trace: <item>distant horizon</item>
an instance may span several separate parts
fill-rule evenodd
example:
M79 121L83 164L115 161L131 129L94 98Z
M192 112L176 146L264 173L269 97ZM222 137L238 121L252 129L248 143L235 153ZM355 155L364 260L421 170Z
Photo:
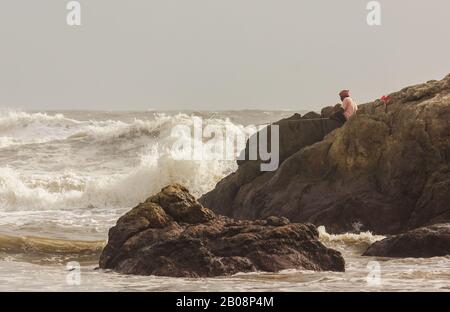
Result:
M269 109L257 109L259 108L251 109L216 109L212 110L196 109L170 109L166 110L162 109L151 109L133 110L111 109L72 109L68 108L64 109L30 109L10 108L6 107L4 108L0 108L0 111L4 111L29 112L33 113L46 112L127 112L131 113L136 112L191 112L242 112L246 111L265 112L301 112L310 111L312 110L302 109L297 110L291 109L277 109L273 110Z
M135 109L128 110L119 108L115 109L97 109L84 108L82 109L68 108L56 109L58 108L36 109L25 109L10 107L0 107L0 111L3 110L22 111L27 112L153 112L151 111L158 112L215 112L252 111L265 112L263 111L272 112L310 112L308 111L320 112L320 110L327 106L332 106L340 102L337 100L335 104L325 105L317 109L304 109L300 107L298 109L292 108L287 108L285 109L281 108L277 109L263 108L253 108L231 109L198 109L194 108L172 109L155 109L151 108ZM433 79L429 79L409 85L406 85L400 89L391 91L384 94L387 95L400 91L401 89L409 87L430 81L436 80L437 81L441 80L450 74L450 71L449 73L440 78ZM362 105L370 103L380 98L376 98L362 103L358 101L358 105Z
M214 111L249 109L280 111L308 110L316 111L339 102L338 92L349 88L357 104L366 103L407 86L435 79L441 79L450 72L450 43L448 39L450 1L428 1L414 0L380 1L380 25L369 25L368 20L368 1L352 0L337 2L322 0L286 1L282 4L273 0L234 0L220 1L198 0L136 0L129 2L118 0L80 0L80 25L68 25L68 1L50 0L33 1L19 0L4 0L0 14L0 35L2 39L2 56L0 60L0 107L32 111L56 110L141 111L149 109L179 111L183 110Z

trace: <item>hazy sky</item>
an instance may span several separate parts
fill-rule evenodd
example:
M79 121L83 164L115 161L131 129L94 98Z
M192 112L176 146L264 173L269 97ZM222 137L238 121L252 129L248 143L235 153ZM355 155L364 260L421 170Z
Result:
M361 103L406 86L432 79L440 79L450 72L450 0L382 0L382 27L369 27L366 22L368 0L144 0L80 0L82 7L82 26L71 27L66 24L66 0L0 0L0 107L23 109L89 109L106 110L187 109L222 110L227 109L315 109L338 102L337 92L343 88L350 88L357 101Z

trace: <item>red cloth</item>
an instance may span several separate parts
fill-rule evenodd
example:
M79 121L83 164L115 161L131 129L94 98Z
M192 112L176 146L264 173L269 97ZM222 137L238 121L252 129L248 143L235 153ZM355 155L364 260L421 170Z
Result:
M350 96L349 91L350 90L342 90L339 94L340 97L344 97L345 98Z
M383 95L380 100L385 103L389 101L391 99L387 96Z

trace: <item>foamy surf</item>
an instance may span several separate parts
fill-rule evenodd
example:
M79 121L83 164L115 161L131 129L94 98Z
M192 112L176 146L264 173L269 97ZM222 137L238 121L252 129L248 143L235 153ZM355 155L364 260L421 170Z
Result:
M144 200L168 184L180 183L188 187L195 196L200 196L213 188L217 182L237 168L236 162L232 160L222 160L209 151L210 160L179 160L177 152L171 149L175 141L191 139L172 135L172 128L181 125L192 126L193 120L203 118L203 124L225 128L233 133L241 132L247 124L260 119L267 121L269 117L274 121L286 116L288 112L277 113L252 111L215 113L211 112L196 113L148 112L65 112L39 113L8 111L0 111L0 225L2 232L32 235L36 233L57 237L68 236L97 239L104 236L108 229L121 214Z
M21 146L16 148L8 146L0 156L0 199L0 209L8 211L19 210L57 209L66 207L79 208L125 207L136 205L169 183L181 183L188 186L194 194L198 196L212 188L221 178L236 169L235 161L220 160L182 161L176 159L169 149L177 138L170 137L170 130L177 124L190 124L192 117L184 114L169 116L162 114L156 114L154 119L145 121L137 119L129 123L120 120L92 121L78 121L66 118L62 115L49 116L44 114L9 113L3 117L3 126L0 130L0 134L21 129L22 135L29 131L32 137L38 124L46 130L39 131L39 146L35 140L31 146L28 139L24 140ZM219 124L238 131L242 129L242 125L234 125L227 119L208 119L209 123ZM41 133L51 133L46 136ZM14 126L14 122L20 123Z
M51 140L64 139L74 131L80 122L67 118L62 114L49 115L45 113L30 113L11 110L0 110L0 148L11 145L15 145L46 142Z
M359 252L361 253L366 250L369 246L377 241L381 240L385 238L385 236L379 235L373 235L370 231L357 233L331 234L327 233L326 229L323 225L318 227L319 236L319 240L325 245L332 248L342 251L346 251L350 248L355 252Z
M383 281L381 290L417 290L419 285L420 290L450 290L450 258L428 259L373 259L359 256L371 243L384 237L368 233L332 235L326 232L325 228L319 228L320 240L325 244L342 252L347 264L345 273L318 272L293 270L276 273L256 273L202 280L172 278L125 276L113 273L107 274L95 268L109 229L121 215L169 183L183 183L197 196L211 190L217 182L236 168L235 161L204 160L200 161L179 161L169 150L175 139L169 135L172 126L192 123L192 118L203 117L206 122L240 131L245 125L266 123L290 116L290 112L265 112L251 111L214 113L210 112L184 114L151 112L67 112L39 113L2 111L0 118L0 290L75 290L65 282L68 272L67 261L81 262L82 283L76 290L98 291L103 290L141 290L232 291L238 289L242 291L278 291L373 290L367 285L368 263L375 260L380 261ZM433 280L434 284L424 284L422 280Z
M71 174L51 175L45 177L22 175L16 170L6 167L0 168L0 208L9 211L17 209L37 210L42 209L55 209L67 207L79 208L128 207L138 204L169 183L178 183L191 186L192 192L198 196L212 188L225 175L232 172L236 164L225 161L177 161L167 155L158 155L156 151L143 155L139 164L135 168L130 168L128 173L124 174L97 175L93 176Z

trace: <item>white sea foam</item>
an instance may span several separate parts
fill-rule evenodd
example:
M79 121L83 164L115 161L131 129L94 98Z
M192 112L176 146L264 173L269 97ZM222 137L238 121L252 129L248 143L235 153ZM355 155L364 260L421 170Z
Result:
M59 266L38 266L24 262L40 259L51 264L59 255L74 252L78 260L81 251L88 252L88 260L95 260L109 229L123 213L169 183L178 182L184 184L197 196L211 189L221 178L235 169L237 165L232 161L177 161L168 150L175 139L168 134L174 125L191 123L191 116L184 114L172 116L154 113L140 113L130 119L131 114L83 112L60 114L30 113L0 110L0 230L5 235L0 235L0 271L6 290L26 290L47 289L72 290L64 283L55 283L65 280L67 272ZM150 278L112 276L90 268L83 271L83 290L163 290L170 288L181 290L234 290L237 283L242 291L279 289L283 291L326 290L374 290L366 285L367 263L374 259L359 256L369 245L384 237L367 232L356 234L348 233L336 235L327 233L324 227L319 227L320 241L343 252L346 262L346 273L287 271L277 274L245 274L226 278L196 281L173 278ZM382 276L382 290L449 290L449 257L444 258L388 260L381 262ZM238 120L276 121L282 117L278 114L266 119L258 112L235 112L226 116L238 116ZM206 120L239 131L243 126L226 118L218 118Z
M171 149L173 142L181 138L171 136L171 127L180 124L188 124L192 122L191 116L180 114L175 116L159 115L153 120L135 120L130 123L118 120L96 121L79 121L66 118L62 115L15 113L9 112L3 119L3 130L15 133L33 131L42 126L39 133L56 131L60 140L64 138L63 133L70 136L59 144L42 142L37 146L22 146L10 151L11 155L0 155L0 162L4 156L5 163L0 163L0 211L61 209L76 208L130 207L142 201L169 183L183 183L197 196L208 191L223 177L237 168L235 162L222 160L182 161L178 160ZM244 126L232 124L228 119L212 119L207 122L226 126L234 131L241 131ZM27 161L16 159L19 152ZM56 137L52 134L44 137L49 140ZM21 125L14 125L13 120ZM6 142L9 137L2 137ZM42 152L37 153L38 147ZM66 129L61 132L60 127ZM58 168L65 169L58 172Z
M71 132L75 131L80 122L67 118L62 114L49 115L45 113L30 113L8 110L0 110L0 147L4 147L10 145L36 143L42 143L51 140L66 138Z
M329 234L324 226L318 226L319 237L320 241L324 244L332 248L337 249L341 251L348 251L349 246L350 247L355 250L363 251L375 242L381 240L385 238L385 236L372 234L370 231L357 233L330 234Z
M54 126L55 128L62 127L66 125L74 124L79 123L75 120L65 118L63 114L49 115L45 113L30 113L18 111L10 110L0 110L0 132L8 131L9 130L25 128L34 124L39 124L44 125L49 127Z
M65 115L60 113L52 115L45 113L31 113L7 110L0 110L0 148L10 144L16 144L23 143L27 144L32 142L43 143L53 140L72 139L86 138L90 140L108 141L116 139L134 139L143 136L157 137L161 131L167 133L175 126L181 124L192 124L193 118L200 118L197 116L180 113L172 116L162 113L153 113L151 119L142 119L136 118L131 122L127 122L120 120L85 120L81 121L65 117ZM227 118L204 118L205 124L215 124L220 126L243 129L242 125L234 124Z

